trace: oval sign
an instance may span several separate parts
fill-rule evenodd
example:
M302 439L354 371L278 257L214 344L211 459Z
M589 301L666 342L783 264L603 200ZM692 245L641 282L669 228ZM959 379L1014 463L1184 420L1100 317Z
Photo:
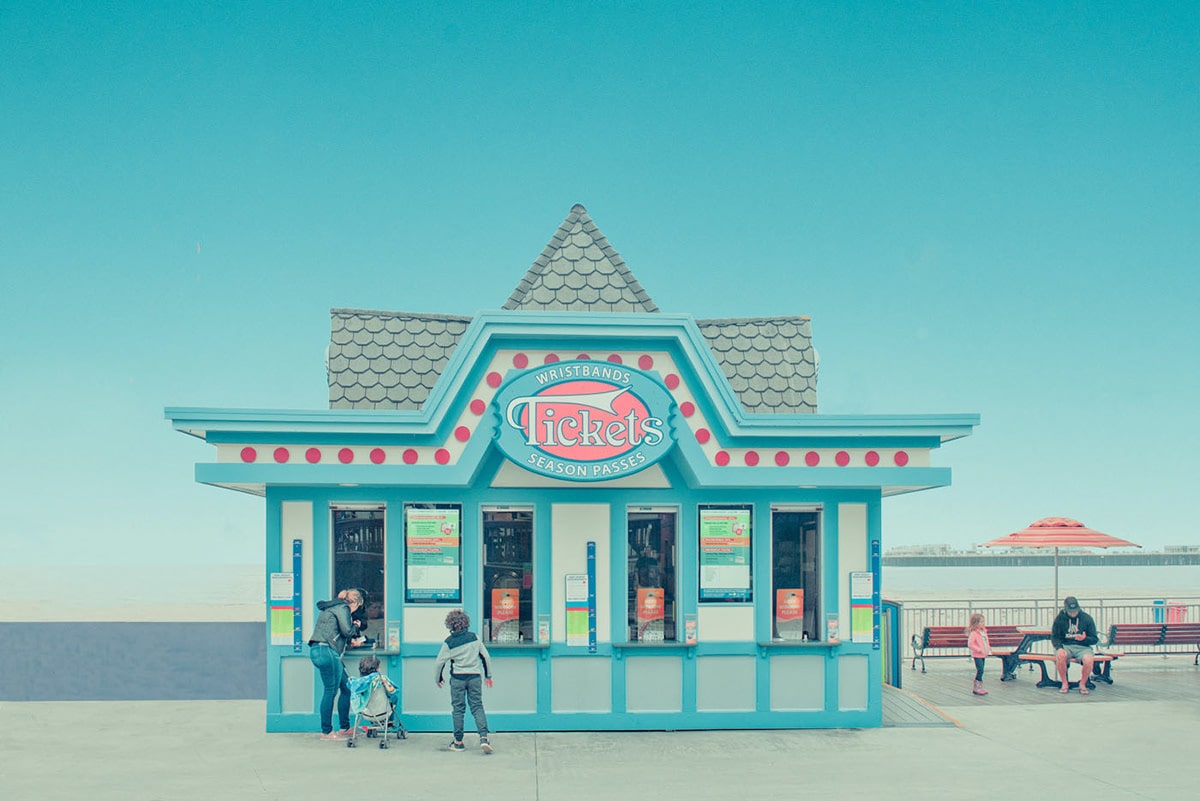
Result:
M500 419L496 443L508 459L532 472L569 481L604 481L639 472L664 457L675 442L669 421L673 400L665 387L640 370L609 363L578 361L554 363L522 372L500 387L493 402Z

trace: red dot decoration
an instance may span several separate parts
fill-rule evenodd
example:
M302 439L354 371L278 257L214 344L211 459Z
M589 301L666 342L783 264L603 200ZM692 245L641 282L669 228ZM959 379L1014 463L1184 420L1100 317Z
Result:
M607 358L608 362L616 364L623 364L623 359L619 354L610 354Z
M680 413L685 417L689 418L695 414L695 407L693 403L686 401L680 404Z
M789 464L790 460L789 454L785 451L778 451L775 455L774 460L777 466L783 467Z
M476 415L482 415L486 409L486 403L480 399L475 399L471 401L469 408L471 412Z
M909 457L906 451L897 451L894 456L895 465L903 467L909 463Z
M756 466L759 462L759 454L755 451L747 451L744 456L744 461L747 466Z
M519 369L523 369L527 367L529 362L528 356L524 353L518 353L513 356L512 362L514 366Z
M557 354L549 353L544 356L543 363L548 364L559 362L560 358Z
M320 462L322 455L320 449L313 447L306 449L305 456L306 461L312 464Z
M274 450L273 455L274 461L278 463L286 463L290 457L290 453L288 449L284 447L279 447Z
M443 448L439 448L435 453L435 461L439 464L443 465L448 463L450 459L450 455L449 451Z
M880 460L879 454L874 451L868 451L865 455L864 459L866 464L869 466L876 466Z
M353 450L349 448L341 448L338 453L338 458L341 463L348 464L352 462L354 458Z
M241 460L244 462L251 463L255 462L257 458L257 453L255 448L247 446L242 449L240 453Z
M381 448L375 448L370 451L369 457L372 464L382 464L386 458L386 452Z
M590 360L591 358L589 354L585 353L581 353L576 356L576 360Z
M648 370L653 367L654 361L650 355L641 355L638 360L638 367L643 370Z
M721 450L723 451L718 451L715 457L715 461L718 466L727 466L730 461L730 456L728 452Z
M805 461L806 465L811 467L816 466L820 463L820 455L814 451L808 451L805 455Z
M469 440L471 436L471 430L465 426L460 426L455 429L454 435L457 440L461 442L465 442Z
M709 430L704 428L699 428L695 434L696 439L701 445L706 443L711 439L711 434Z
M403 451L402 458L403 462L410 465L415 464L418 460L418 452L414 449L410 448Z
M678 388L680 381L679 376L673 373L668 375L664 378L664 382L667 387L672 390Z
M850 456L847 451L838 451L835 457L835 461L838 466L845 466L849 464Z
M490 387L495 388L501 384L502 378L500 374L496 372L490 372L486 377L486 382Z

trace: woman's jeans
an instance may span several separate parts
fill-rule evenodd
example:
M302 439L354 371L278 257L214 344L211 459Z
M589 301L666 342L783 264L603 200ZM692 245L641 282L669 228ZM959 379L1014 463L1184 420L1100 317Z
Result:
M331 647L318 645L310 647L310 659L319 673L324 687L324 692L320 705L321 731L326 734L332 731L332 717L334 698L338 695L338 716L341 724L340 728L344 730L350 728L350 693L347 675L339 655Z
M486 716L482 702L482 677L478 675L450 675L450 685L454 739L455 743L463 740L465 707L469 704L480 738L488 738L488 728Z

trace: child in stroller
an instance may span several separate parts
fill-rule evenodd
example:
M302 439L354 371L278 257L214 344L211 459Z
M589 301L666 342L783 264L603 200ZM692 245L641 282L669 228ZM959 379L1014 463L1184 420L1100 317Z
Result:
M347 742L347 747L355 747L359 732L365 733L368 738L380 737L379 748L388 748L388 735L401 739L407 739L407 732L396 714L398 691L386 676L379 673L380 660L371 654L359 660L359 676L349 679L351 698L350 710L353 716L351 735Z

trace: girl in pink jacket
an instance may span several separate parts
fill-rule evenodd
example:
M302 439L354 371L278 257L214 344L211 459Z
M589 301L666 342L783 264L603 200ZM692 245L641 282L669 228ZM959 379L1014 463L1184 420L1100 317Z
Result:
M974 613L970 617L966 632L968 639L968 647L973 658L976 670L972 694L983 696L989 694L983 687L982 679L987 656L991 655L991 650L986 627L984 623L984 616L980 613Z

